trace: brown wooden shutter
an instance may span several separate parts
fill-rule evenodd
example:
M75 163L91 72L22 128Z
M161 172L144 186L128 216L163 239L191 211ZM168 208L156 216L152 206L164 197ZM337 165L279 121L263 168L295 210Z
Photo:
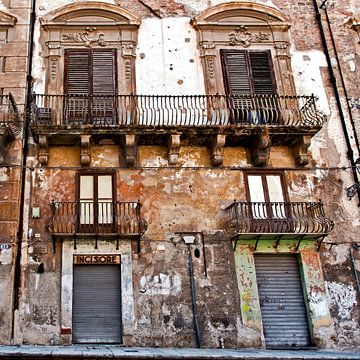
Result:
M116 75L115 66L115 49L93 49L92 52L92 85L93 95L115 95L115 73Z
M249 53L250 64L251 70L254 93L260 95L271 95L275 94L275 84L273 78L273 73L271 57L270 51L254 51Z
M237 95L248 94L252 93L251 89L251 85L249 75L248 61L247 58L248 56L246 51L240 50L221 50L221 56L226 92L229 94Z
M66 94L101 95L114 95L115 91L115 79L116 75L115 66L115 49L65 49L65 90Z
M275 86L270 51L258 51L236 50L220 50L225 87L227 94L239 95L246 94L275 94Z
M83 94L87 96L90 92L89 61L89 50L83 49L65 49L65 83L64 85L66 94L75 95Z

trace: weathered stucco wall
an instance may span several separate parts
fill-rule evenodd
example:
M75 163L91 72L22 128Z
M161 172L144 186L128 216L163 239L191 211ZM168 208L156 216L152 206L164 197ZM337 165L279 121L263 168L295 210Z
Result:
M123 168L124 148L111 138L105 145L92 138L90 149L90 167L82 166L80 160L81 148L78 144L66 146L48 146L48 165L40 167L37 158L34 163L36 168L28 172L26 200L25 205L29 215L25 223L26 234L23 245L21 297L15 332L15 343L55 344L71 342L72 256L78 253L101 253L122 254L122 283L125 345L156 346L195 346L188 261L190 253L193 263L202 343L204 347L264 347L260 306L258 301L253 258L253 245L245 244L233 252L231 238L223 232L228 213L224 210L233 200L246 201L244 171L253 169L248 148L225 146L222 167L212 167L210 149L190 142L180 148L177 166L169 166L168 148L157 143L138 146L135 168ZM300 254L305 292L309 305L313 339L318 348L359 348L359 297L353 266L359 271L359 249L353 248L354 266L351 257L349 242L359 242L360 217L356 199L348 200L344 189L354 183L346 155L347 150L316 24L312 1L253 1L278 8L292 21L289 31L292 74L297 94L319 96L318 106L328 117L328 121L311 140L309 166L296 169L292 147L272 145L267 169L283 169L290 201L316 201L320 198L324 204L326 216L335 222L335 228L318 252L314 243L304 243L298 252L294 243L281 243L280 249L274 249L273 241L262 245L255 251L265 253L284 252ZM190 19L210 7L227 1L146 1L147 7L136 0L101 1L121 6L141 18L135 54L136 93L151 95L197 95L205 93L205 79L196 30L190 25ZM51 214L49 201L76 201L76 173L84 168L115 171L117 201L142 201L142 215L150 226L141 241L141 251L137 255L136 242L124 238L118 250L112 241L100 240L96 250L93 240L84 239L75 250L72 238L57 242L54 249L47 227ZM357 12L356 1L348 0L330 10L349 94L354 97L358 96L358 81L353 81L359 65L356 55L355 32L344 24ZM8 207L0 221L1 232L15 241L20 169L0 170L1 204ZM15 250L0 253L0 342L10 343L12 281ZM45 93L47 60L44 55L46 47L38 20L35 29L35 47L33 63L34 90L38 93ZM0 8L21 17L16 28L21 42L27 40L28 7L9 9L5 3ZM49 1L37 0L37 17L73 2L66 0ZM0 73L6 89L24 88L24 68L19 75L14 64L12 79ZM0 44L0 57L5 48L12 56L27 47ZM16 142L9 154L9 162L18 162L20 147ZM185 245L180 236L195 232L195 245ZM31 217L33 207L40 209L40 218ZM356 156L358 152L353 136L350 140ZM24 92L16 94L20 102ZM348 115L345 122L351 128Z

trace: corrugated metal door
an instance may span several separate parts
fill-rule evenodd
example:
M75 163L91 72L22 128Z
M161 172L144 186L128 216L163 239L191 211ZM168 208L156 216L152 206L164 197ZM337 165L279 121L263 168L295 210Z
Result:
M121 343L121 288L120 265L74 265L74 272L73 309L73 341L77 343Z
M255 255L255 263L257 280L265 339L267 347L275 347L279 348L284 347L304 347L309 346L311 342L303 293L298 263L295 255Z

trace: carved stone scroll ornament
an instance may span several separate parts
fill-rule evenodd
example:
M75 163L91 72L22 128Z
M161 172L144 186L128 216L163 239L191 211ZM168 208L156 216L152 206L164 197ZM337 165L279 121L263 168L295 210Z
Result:
M125 161L127 166L131 167L135 165L136 161L136 155L137 147L136 138L135 134L128 134L126 135L125 136Z
M211 147L211 161L213 166L220 166L223 164L223 160L224 148L226 139L226 135L221 134L217 134L213 139Z
M229 38L229 45L240 45L244 47L248 47L252 44L251 43L264 41L269 40L270 36L270 33L266 33L260 32L256 34L254 34L248 31L247 27L243 25L242 25L238 27L237 27L234 32L231 32L228 34Z
M106 44L103 33L98 33L96 27L86 27L84 32L63 34L61 38L65 41L77 43L83 43L83 45L87 47L91 47L94 43L100 46L105 46Z
M267 166L269 162L270 152L271 141L268 129L264 129L261 133L255 136L253 143L250 149L251 155L251 159L254 165L258 167Z
M39 136L38 151L38 159L40 164L44 166L46 166L48 162L49 157L48 152L48 145L47 136L45 135L41 135Z
M172 134L169 136L168 147L168 159L169 165L175 165L177 164L180 150L180 134Z
M91 157L90 156L90 142L91 136L89 135L81 135L81 147L80 162L82 166L89 166L90 164Z

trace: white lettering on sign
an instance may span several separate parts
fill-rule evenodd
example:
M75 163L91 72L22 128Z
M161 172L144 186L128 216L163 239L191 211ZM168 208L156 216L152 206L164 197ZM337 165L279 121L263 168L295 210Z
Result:
M1 243L3 244L0 244L0 250L6 250L11 248L12 246L12 244L5 243Z

